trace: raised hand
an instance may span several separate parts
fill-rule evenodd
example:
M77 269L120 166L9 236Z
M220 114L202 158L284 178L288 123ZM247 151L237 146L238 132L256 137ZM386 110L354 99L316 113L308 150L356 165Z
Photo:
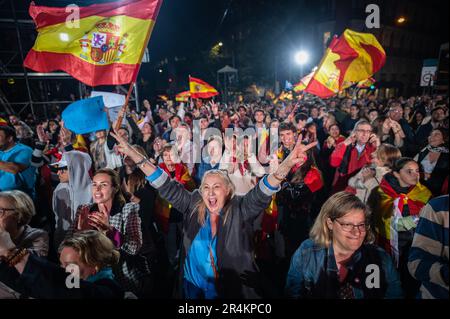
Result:
M49 141L49 137L48 136L45 132L43 127L42 124L38 124L40 125L37 125L36 129L39 141L45 143L47 143Z

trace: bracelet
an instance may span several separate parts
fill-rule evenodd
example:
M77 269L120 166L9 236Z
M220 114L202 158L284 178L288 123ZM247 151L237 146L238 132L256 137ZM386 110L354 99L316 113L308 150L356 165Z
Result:
M278 173L273 173L272 176L276 179L281 182L285 180L286 177L281 177L276 174Z
M17 249L12 256L8 258L6 262L7 262L10 267L13 267L20 262L23 258L28 252L28 250L24 248L20 248L22 249Z
M141 167L141 165L142 165L148 161L149 160L145 157L143 157L141 161L137 162L136 163L137 166Z

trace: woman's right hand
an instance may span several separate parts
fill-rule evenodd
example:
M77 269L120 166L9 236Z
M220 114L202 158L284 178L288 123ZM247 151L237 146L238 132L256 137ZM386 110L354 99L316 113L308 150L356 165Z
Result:
M116 139L117 143L117 150L122 154L126 155L136 162L136 157L136 153L126 139L125 139L115 132L110 132L111 136Z

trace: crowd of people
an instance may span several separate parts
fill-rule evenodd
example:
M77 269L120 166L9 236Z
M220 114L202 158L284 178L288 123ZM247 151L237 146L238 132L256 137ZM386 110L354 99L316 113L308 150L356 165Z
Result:
M188 103L163 103L152 105L144 99L142 113L130 108L119 113L125 121L110 123L111 129L80 135L66 129L59 113L49 119L21 118L17 115L0 114L0 298L175 298L198 299L235 298L327 298L341 299L398 298L448 298L449 281L448 274L448 169L449 163L448 96L428 95L383 99L369 93L357 98L346 97L321 100L307 95L296 101L274 102L262 100L246 103L224 103L198 100Z

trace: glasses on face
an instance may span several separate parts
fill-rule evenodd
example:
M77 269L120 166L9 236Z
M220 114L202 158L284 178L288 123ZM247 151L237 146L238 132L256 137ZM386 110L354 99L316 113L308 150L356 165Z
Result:
M335 221L341 226L343 230L347 232L351 232L355 229L357 228L359 231L360 232L366 232L369 227L370 226L365 223L363 223L356 225L349 223L343 223L336 219L333 221Z
M368 130L358 129L356 131L360 133L369 134L373 133L372 132L372 130Z
M0 208L0 217L3 217L7 215L8 213L13 212L16 210L12 208Z

